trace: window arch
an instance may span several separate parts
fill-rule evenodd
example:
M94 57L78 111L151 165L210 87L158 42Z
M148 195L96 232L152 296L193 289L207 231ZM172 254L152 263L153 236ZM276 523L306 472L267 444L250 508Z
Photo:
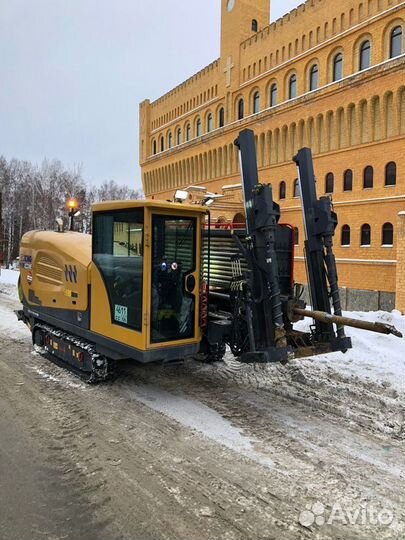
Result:
M351 240L351 230L349 225L343 225L341 231L341 245L344 246L350 246Z
M199 117L196 122L196 137L197 137L201 136L202 132L201 134L201 120Z
M258 21L255 19L253 19L252 22L252 27L251 25L252 31L253 32L258 32Z
M165 137L161 136L160 141L160 151L163 152L164 150L164 138Z
M288 84L289 90L289 99L292 99L297 97L297 78L296 74L292 74L289 79L289 86Z
M179 145L182 143L182 135L181 130L179 127L176 132L176 144Z
M246 224L246 219L245 215L241 213L237 213L234 217L232 223L234 227L239 228L244 228Z
M281 181L279 185L279 199L281 200L286 199L286 183L285 181Z
M218 117L218 126L221 127L219 128L224 127L225 123L225 111L223 107L222 106L219 110Z
M394 229L392 223L385 223L382 228L382 245L385 246L392 246L394 242Z
M241 97L238 101L237 111L238 115L238 120L240 120L244 118L244 99L242 98Z
M343 53L339 53L334 56L333 61L333 81L337 81L343 78Z
M343 185L343 191L352 191L353 187L353 173L351 169L349 169L344 172Z
M371 66L371 44L370 40L366 40L362 42L362 43L359 50L359 69L360 71L368 68Z
M294 227L293 233L294 239L294 245L299 245L299 229L298 227Z
M396 164L395 162L390 162L386 164L385 173L385 186L395 186L396 184L397 169Z
M277 105L277 93L278 95L277 84L275 83L273 83L270 88L270 107L272 107Z
M212 113L209 113L207 117L207 131L208 133L212 131L213 127L213 117Z
M368 166L364 169L363 176L363 188L366 189L373 188L374 176L374 171L372 166Z
M398 56L402 54L402 50L403 46L402 42L403 40L403 31L401 26L397 26L391 31L390 38L390 58L393 58Z
M153 140L152 147L153 156L154 155L156 155L157 151L157 145L156 140Z
M293 191L293 197L300 197L300 191L299 180L297 179L294 180Z
M168 137L168 148L171 149L173 145L173 137L172 132L169 132Z
M260 95L259 91L255 91L253 95L253 114L256 114L260 112Z
M318 64L314 64L310 69L309 76L309 90L311 91L317 89L319 85L319 71Z
M361 228L361 246L370 246L371 244L371 228L369 224L363 224Z
M187 142L190 141L191 137L191 126L189 122L186 127L186 140Z
M325 193L330 194L334 192L334 177L333 173L330 172L326 175L325 180Z

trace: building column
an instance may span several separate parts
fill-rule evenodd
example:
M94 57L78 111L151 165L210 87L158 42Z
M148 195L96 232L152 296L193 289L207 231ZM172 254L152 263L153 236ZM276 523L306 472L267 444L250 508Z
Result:
M396 308L404 314L405 314L405 211L403 211L398 214L397 231L397 257L396 280Z

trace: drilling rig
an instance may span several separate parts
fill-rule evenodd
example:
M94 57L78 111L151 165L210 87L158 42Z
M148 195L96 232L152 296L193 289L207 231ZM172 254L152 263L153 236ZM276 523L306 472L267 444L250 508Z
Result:
M246 222L245 229L221 230L211 228L208 206L177 202L165 202L152 200L103 202L92 205L93 225L91 236L74 232L73 220L76 210L71 208L69 231L30 231L21 240L19 289L22 308L16 314L31 330L33 343L43 348L50 355L91 382L103 381L111 377L116 360L129 359L143 363L198 357L206 361L221 361L228 346L239 361L245 363L287 362L292 359L337 351L345 352L352 347L351 338L345 335L345 325L403 337L392 325L350 319L342 316L336 262L333 252L333 238L338 221L329 197L318 198L311 151L305 147L293 158L297 166L305 228L305 254L311 310L307 310L303 295L304 287L294 281L294 227L282 224L280 206L274 201L272 185L259 183L253 130L243 130L235 143L239 149ZM297 331L294 325L305 317L312 317L313 323L308 332Z

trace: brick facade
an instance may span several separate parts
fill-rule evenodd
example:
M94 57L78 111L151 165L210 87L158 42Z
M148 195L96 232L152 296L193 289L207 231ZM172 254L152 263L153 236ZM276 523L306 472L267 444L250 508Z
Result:
M261 182L272 183L276 200L281 204L283 220L299 228L299 242L297 248L296 280L306 282L303 260L303 230L299 198L294 196L294 182L297 175L292 157L302 145L311 147L314 155L319 195L325 194L326 176L332 172L334 184L332 196L339 220L335 246L341 286L394 293L398 283L397 260L400 252L397 216L405 207L405 167L403 161L405 142L405 36L405 2L390 0L309 0L279 20L268 25L269 0L236 0L233 9L229 12L226 0L222 0L221 56L207 67L153 103L146 99L140 106L140 151L144 190L147 196L165 199L172 198L175 189L192 185L225 195L212 208L212 217L222 223L239 219L242 208L238 158L233 142L240 130L249 127L256 132L258 160ZM339 52L343 62L342 77L334 81L334 68ZM368 41L370 45L369 64L360 65L362 47ZM366 224L371 228L371 239L365 246L360 232ZM350 227L350 245L342 245L342 230L345 225ZM393 229L393 241L384 244L383 235L390 223ZM350 169L352 176L352 190L344 189L344 175ZM318 76L316 88L310 89L312 67L317 66ZM372 188L364 185L367 167L372 167ZM399 51L393 51L394 32L401 34ZM395 163L395 183L391 182L387 166ZM289 95L292 75L296 77L296 94ZM283 180L286 185L286 197L280 200L280 184ZM277 101L272 103L271 92L274 83L277 89ZM201 198L201 191L191 190L191 198ZM239 102L243 98L243 118L239 119ZM259 30L253 33L255 20Z
M398 217L397 234L397 264L396 287L397 290L396 295L396 308L405 314L405 211L399 213Z

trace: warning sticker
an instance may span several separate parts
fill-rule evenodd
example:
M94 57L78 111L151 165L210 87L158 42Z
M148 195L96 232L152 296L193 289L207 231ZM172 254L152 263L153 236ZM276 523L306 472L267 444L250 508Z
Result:
M128 310L127 306L115 305L115 312L114 317L115 321L122 323L127 324L128 318Z

